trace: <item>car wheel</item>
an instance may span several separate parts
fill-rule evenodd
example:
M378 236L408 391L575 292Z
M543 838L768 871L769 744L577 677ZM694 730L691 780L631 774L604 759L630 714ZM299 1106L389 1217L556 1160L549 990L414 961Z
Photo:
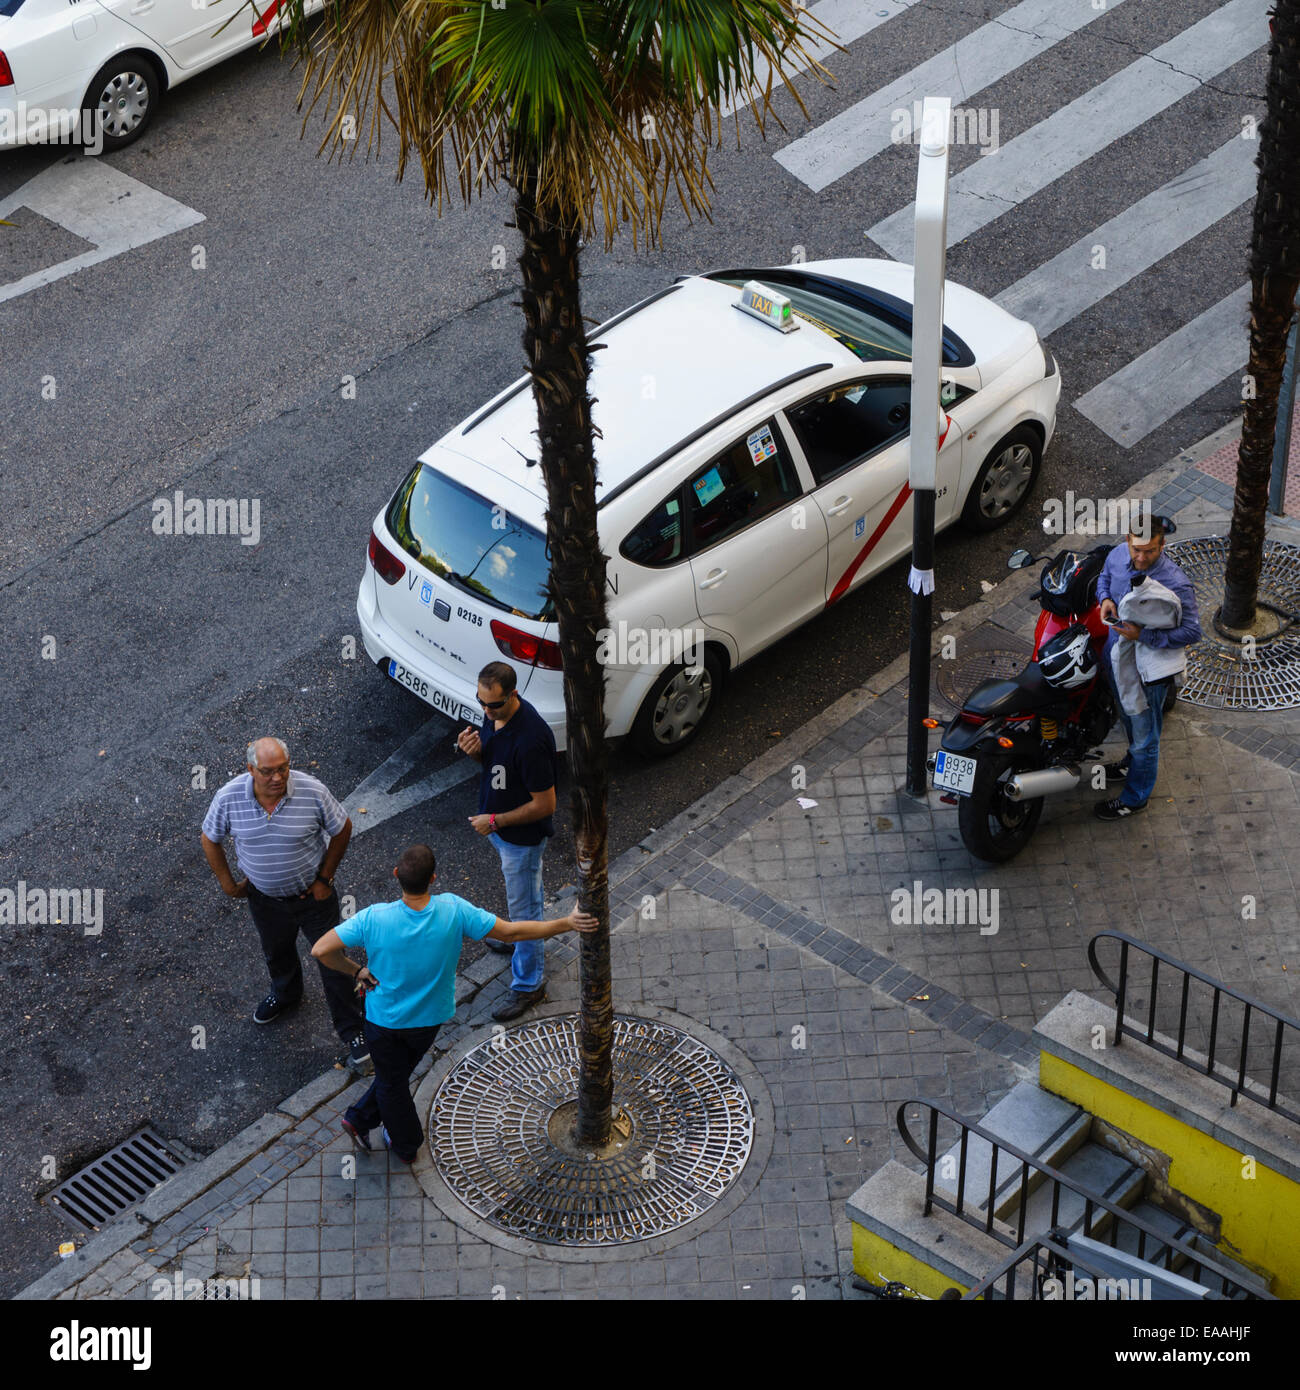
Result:
M101 68L89 86L83 104L83 131L90 129L102 135L102 152L115 152L130 144L144 132L153 117L160 95L160 82L153 63L140 54L126 54L112 59Z
M970 530L981 532L993 530L1011 518L1026 501L1036 480L1041 463L1042 447L1037 433L1028 426L1020 426L1002 439L987 456L968 493L962 512L962 522Z
M702 664L695 666L675 665L662 672L643 701L630 732L630 743L647 757L663 757L676 753L693 741L717 701L722 682L722 663L716 655L706 650Z

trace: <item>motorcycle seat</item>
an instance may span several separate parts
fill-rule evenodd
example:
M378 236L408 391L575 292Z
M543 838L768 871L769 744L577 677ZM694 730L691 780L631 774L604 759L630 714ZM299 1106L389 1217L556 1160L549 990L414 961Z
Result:
M1071 702L1069 693L1059 690L1048 683L1037 663L1030 663L1022 672L1010 679L987 679L972 691L963 706L964 710L986 717L998 717L1023 712L1068 712Z

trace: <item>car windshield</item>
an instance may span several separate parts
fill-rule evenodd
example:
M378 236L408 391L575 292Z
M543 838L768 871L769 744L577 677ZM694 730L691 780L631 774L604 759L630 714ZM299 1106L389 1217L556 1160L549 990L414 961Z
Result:
M539 621L549 621L553 613L545 589L549 572L544 535L491 502L425 464L419 464L399 490L388 510L385 521L391 534L408 553L453 586L514 615Z

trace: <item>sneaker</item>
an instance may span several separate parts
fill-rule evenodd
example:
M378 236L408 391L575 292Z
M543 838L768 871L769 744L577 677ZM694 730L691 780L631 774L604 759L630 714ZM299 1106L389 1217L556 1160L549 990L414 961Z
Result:
M349 1066L358 1069L370 1062L370 1051L363 1031L358 1031L349 1044L346 1061Z
M1098 804L1094 807L1094 814L1098 819L1106 821L1114 821L1123 819L1139 813L1146 809L1146 802L1139 805L1130 805L1123 803L1118 797Z
M393 1150L391 1138L385 1126L381 1130L383 1141L387 1150L400 1162L408 1166L413 1165L415 1157L405 1158L398 1154Z
M283 1014L295 1009L300 1001L289 1003L280 1000L273 991L257 1005L253 1014L253 1021L258 1024L268 1024L274 1021Z
M367 1133L360 1130L345 1116L341 1120L341 1126L351 1139L355 1147L367 1151L372 1151L372 1147Z
M1124 782L1127 778L1130 768L1127 760L1104 764L1104 770L1107 782Z
M514 945L509 943L493 941L484 939L483 943L489 951L499 955L512 956L514 951Z
M492 1020L503 1022L515 1019L536 1003L542 1002L545 998L545 990L543 986L535 990L526 992L511 990L506 1000L491 1013Z

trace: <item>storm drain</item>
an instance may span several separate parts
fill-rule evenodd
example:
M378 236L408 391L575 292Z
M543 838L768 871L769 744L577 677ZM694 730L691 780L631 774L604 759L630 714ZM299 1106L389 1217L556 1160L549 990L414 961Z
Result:
M51 1194L49 1200L62 1217L80 1230L100 1228L140 1203L156 1188L182 1168L189 1160L149 1128L145 1128L108 1152L59 1185Z

